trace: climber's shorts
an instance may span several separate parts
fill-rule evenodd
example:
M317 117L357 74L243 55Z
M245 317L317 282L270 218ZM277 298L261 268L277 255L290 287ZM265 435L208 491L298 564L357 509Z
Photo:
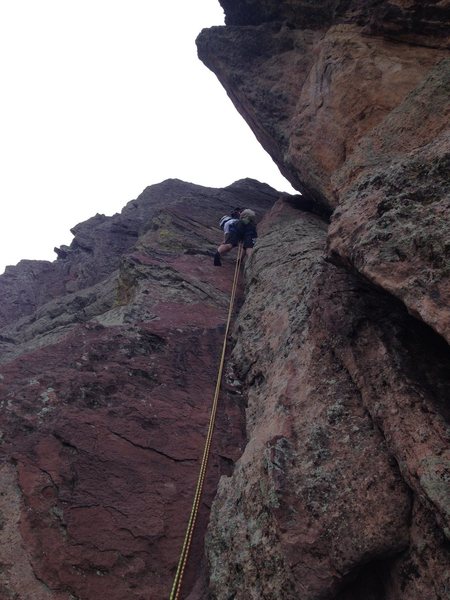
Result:
M225 244L230 244L234 247L238 245L239 241L238 236L236 232L229 232L225 234Z
M244 249L253 248L256 242L257 238L251 235L249 236L244 236L243 243L243 245Z

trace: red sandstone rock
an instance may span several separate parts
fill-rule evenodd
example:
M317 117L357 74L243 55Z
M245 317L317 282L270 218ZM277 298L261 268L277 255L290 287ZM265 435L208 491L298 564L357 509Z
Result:
M222 0L232 27L216 28L199 39L201 57L215 70L237 107L281 169L307 197L277 204L260 230L262 236L247 272L249 292L235 332L234 368L229 364L211 467L184 593L191 600L214 598L376 600L439 600L448 594L450 495L448 484L450 357L447 343L417 317L448 336L448 166L447 63L443 60L448 34L448 3L431 1L305 2L301 0ZM39 600L161 598L168 595L190 505L207 419L230 284L232 261L215 270L206 255L217 242L216 218L236 204L251 204L262 214L278 196L268 186L245 180L219 191L172 180L151 188L111 219L100 215L76 227L73 245L60 249L56 264L24 262L0 279L0 406L3 456L0 543L0 595ZM217 479L223 473L208 532L209 584L204 568L202 541ZM246 388L248 426L243 430L239 375ZM298 208L333 216L328 238L326 223Z
M421 318L450 341L448 247L450 243L450 204L448 180L449 122L449 69L446 48L449 30L449 3L417 2L336 3L330 0L312 5L301 0L278 2L249 0L242 3L223 1L231 25L203 31L198 40L199 56L217 75L232 100L259 140L294 186L309 197L318 211L328 215L334 210L328 248L332 259L359 271L362 275L402 300L412 314Z
M421 318L449 341L450 337L450 267L449 258L450 238L450 187L449 183L450 161L450 132L445 121L450 122L450 61L446 60L439 63L419 87L409 95L402 104L365 138L360 141L340 176L342 202L333 216L329 234L329 252L334 259L353 266L366 277L402 300L412 314Z
M203 448L216 377L234 265L232 254L220 269L212 265L212 252L222 235L217 225L219 218L237 204L251 206L261 216L279 195L268 186L246 179L220 191L171 180L147 189L141 197L127 205L120 215L109 218L98 216L75 228L75 239L66 257L53 263L20 263L0 279L3 324L0 375L0 399L2 443L2 481L0 546L9 550L1 553L0 597L43 600L156 599L168 597L187 524ZM221 398L214 448L183 593L187 594L196 581L198 590L204 583L204 574L197 568L202 559L203 535L218 476L227 473L243 445L242 410L239 392L228 376ZM30 279L29 274L40 270L39 278Z
M248 274L248 294L237 324L237 344L232 357L247 389L247 445L231 476L222 478L212 512L207 541L212 598L320 599L359 600L363 598L402 600L442 598L450 583L444 565L450 559L445 538L449 531L447 463L449 414L446 400L450 387L450 350L440 338L409 316L399 303L371 288L348 273L322 261L327 229L318 219L287 206L278 206L265 225L267 233L260 239ZM411 524L411 500L414 506L414 519Z

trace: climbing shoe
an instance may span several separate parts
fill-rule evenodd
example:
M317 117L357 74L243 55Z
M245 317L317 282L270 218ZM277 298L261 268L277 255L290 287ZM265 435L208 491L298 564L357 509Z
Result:
M219 252L216 252L214 256L214 266L222 266L220 254Z

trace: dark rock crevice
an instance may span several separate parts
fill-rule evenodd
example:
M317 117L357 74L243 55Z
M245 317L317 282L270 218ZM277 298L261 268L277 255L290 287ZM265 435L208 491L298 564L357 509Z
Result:
M148 451L153 452L171 461L178 463L193 463L197 464L198 457L192 458L177 458L169 455L155 448L135 443L134 441L129 439L125 436L114 431L109 430L112 435L116 436L130 444L136 448Z

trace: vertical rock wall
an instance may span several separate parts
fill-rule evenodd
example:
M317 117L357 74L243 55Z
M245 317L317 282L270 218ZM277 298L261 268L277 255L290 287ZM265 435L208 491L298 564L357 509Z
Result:
M203 31L197 41L200 59L215 73L253 132L318 218L285 203L272 212L247 273L247 295L237 328L234 361L247 390L247 445L230 478L222 478L212 512L207 542L212 598L378 600L440 599L449 596L450 441L449 434L450 312L449 59L450 12L448 2L305 2L301 0L223 0L227 25Z
M341 268L324 261L326 226L317 218L282 202L265 221L265 234L260 239L247 274L247 297L237 324L234 367L246 386L248 443L231 476L222 478L212 512L207 542L212 598L316 599L321 598L392 600L444 598L450 586L448 549L449 515L447 468L449 441L448 433L450 378L450 349L440 337L408 315L402 305Z
M205 437L219 359L233 271L233 258L226 259L221 270L212 265L212 251L221 238L217 220L236 205L252 206L261 216L280 195L268 186L246 179L220 191L173 180L151 187L115 217L98 216L76 227L72 247L61 249L55 263L27 261L9 269L0 279L1 328L0 333L0 481L0 599L15 600L157 600L168 597L189 515ZM243 448L242 402L230 373L222 397L213 454L183 593L202 586L203 535L218 476L227 472Z

